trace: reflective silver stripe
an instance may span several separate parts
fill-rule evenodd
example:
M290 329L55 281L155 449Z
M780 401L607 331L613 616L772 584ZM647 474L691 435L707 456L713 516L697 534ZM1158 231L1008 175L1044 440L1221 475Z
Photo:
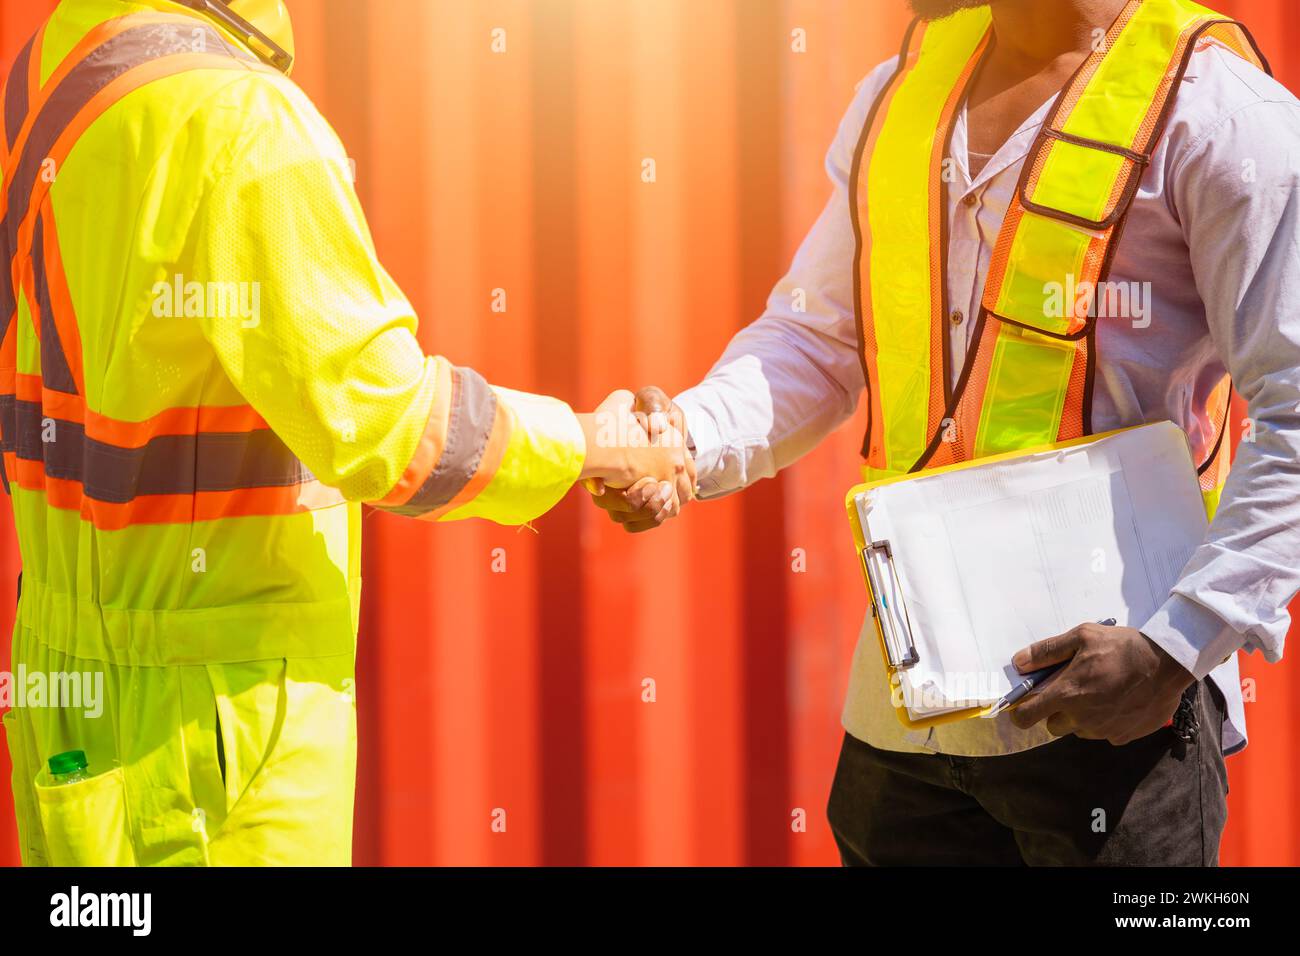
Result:
M14 418L15 408L15 396L11 394L0 394L0 480L3 484L3 489L6 495L11 493L9 478L3 458L3 453L13 451L15 446L14 437L16 426Z
M0 394L0 452L14 451L16 446L15 437L16 431L15 404L16 400L14 394Z
M8 77L4 107L5 134L9 149L13 148L28 110L30 92L29 87L29 72L36 36L35 33L27 42L16 59Z
M29 96L28 83L30 59L36 37L35 33L28 41L18 56L8 76L3 107L4 113L4 134L10 150L12 150L28 110ZM0 341L6 335L16 307L16 299L8 266L11 258L5 239L0 234ZM7 235L7 228L0 231Z
M394 506L381 506L384 510L405 516L418 517L448 504L471 480L477 472L495 424L498 398L484 378L472 369L452 367L452 399L446 438L440 458L426 480L405 504Z
M5 450L14 450L20 460L43 462L47 477L81 482L86 497L109 503L123 504L143 495L180 495L290 486L313 481L314 477L271 429L242 432L155 436L139 448L116 446L86 436L82 424L47 417L39 404L0 395L0 414L3 420Z
M37 307L40 315L41 333L40 349L42 382L45 387L53 391L76 395L77 388L55 321L45 264L44 231L44 213L37 217L34 229L32 256L33 276Z

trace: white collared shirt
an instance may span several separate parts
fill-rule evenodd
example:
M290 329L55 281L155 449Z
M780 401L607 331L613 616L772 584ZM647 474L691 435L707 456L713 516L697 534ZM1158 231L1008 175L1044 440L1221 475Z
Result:
M1211 45L1194 54L1162 139L1142 180L1115 257L1109 281L1137 284L1141 312L1099 320L1093 420L1095 432L1168 419L1185 428L1198 460L1205 460L1219 424L1206 415L1206 400L1226 369L1248 403L1253 441L1243 441L1210 531L1164 605L1140 629L1198 678L1211 675L1229 704L1223 744L1229 752L1245 745L1245 723L1235 650L1261 651L1269 661L1279 660L1290 621L1287 607L1300 587L1300 103L1281 85L1233 55ZM794 462L853 414L864 386L853 312L853 236L848 185L853 153L868 111L893 68L891 59L863 81L826 159L834 193L771 297L764 315L738 334L705 380L677 398L689 420L704 498L734 492ZM1048 110L1045 103L999 150L972 181L968 168L964 109L951 137L957 180L950 186L947 291L953 310L949 337L954 375L964 364L991 254L1022 165ZM888 706L877 648L860 639L843 720L850 733L878 747L975 755L1016 752L1052 739L1041 726L1021 732L1006 719L966 721L922 732L905 732ZM807 308L795 311L796 292Z

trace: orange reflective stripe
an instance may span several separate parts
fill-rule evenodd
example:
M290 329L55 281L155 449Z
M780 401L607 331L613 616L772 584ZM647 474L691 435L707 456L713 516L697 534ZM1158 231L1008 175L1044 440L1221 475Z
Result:
M1273 71L1265 56L1256 44L1252 35L1238 23L1231 21L1222 21L1214 24L1204 31L1197 43L1198 51L1211 45L1218 44L1251 63L1271 76Z
M32 253L34 270L38 261L44 289L36 288L38 298L44 295L48 301L41 301L42 318L51 323L57 337L57 344L51 343L52 348L59 348L71 379L72 390L79 395L85 395L81 337L63 265L56 227L52 202L47 195L39 214L43 240ZM47 375L43 358L42 365L43 375ZM43 347L42 356L47 353Z
M313 501L338 504L343 498L302 498L295 490L317 482L274 432L267 427L241 431L182 431L154 436L135 446L119 446L89 434L82 424L57 418L48 406L9 395L0 395L0 421L4 421L5 472L17 476L20 487L48 492L50 505L90 514L101 506L109 507L113 523L170 520L194 520L197 498L226 503L226 510L250 508L257 513L278 513L306 508ZM43 390L42 396L73 397ZM192 502L184 509L174 503L180 499Z
M12 392L18 400L41 404L58 418L80 423L84 422L85 405L81 397L45 389L42 376L23 373L15 373Z
M476 498L489 484L499 468L510 439L512 423L508 406L497 400L491 430L474 474L451 501L429 512L418 516L421 520L436 520Z
M46 268L46 217L43 213L37 217L30 266L34 296L32 300L35 306L32 316L40 346L41 376L47 387L53 390L75 395L84 393L79 378L74 375L70 349L67 344L67 330L56 326L56 312L51 291L52 279ZM74 322L71 335L78 356L76 366L80 370L80 340Z
M44 30L43 26L21 50L5 80L0 97L0 166L4 171L3 181L8 182L10 158L25 118L29 114L37 92L31 85L31 71L28 66L32 59L40 60L40 44ZM4 330L0 337L7 337L16 311L16 300L14 290L18 284L13 272L14 267L7 255L0 254L0 319ZM4 200L7 189L0 192L0 216L3 216Z
M45 22L38 29L31 42L31 54L28 59L27 85L28 101L27 107L29 111L35 106L36 100L42 89L41 72L44 36L48 21Z
M1230 466L1230 443L1227 438L1231 411L1232 385L1229 376L1225 376L1212 392L1206 404L1206 417L1217 424L1215 439L1206 451L1204 461L1200 463L1198 470L1202 491L1210 491L1224 485Z
M436 362L434 393L426 426L411 461L398 482L389 494L376 504L381 507L394 507L406 505L425 483L440 459L446 440L452 401L452 366L445 360L437 357Z
M18 459L13 452L4 452L5 472L12 476L20 488L45 494L47 506L78 512L100 530L119 530L133 525L178 523L183 524L236 517L283 516L318 510L346 503L340 492L314 480L291 486L186 494L142 496L125 503L112 503L86 498L79 482L45 476L43 462Z
M132 422L108 417L88 409L78 397L46 389L40 376L19 373L15 378L15 394L18 400L40 404L51 417L85 425L87 436L126 448L137 448L158 436L252 431L269 427L263 417L250 406L185 406L169 408L147 419Z
M938 239L931 243L930 286L931 320L930 347L930 388L928 418L928 431L933 436L945 427L952 390L951 359L948 343L948 325L949 321L947 287L948 225L947 203L948 197L947 181L943 173L943 162L950 160L950 143L958 108L965 100L971 82L989 47L992 35L991 27L977 46L948 96L933 141L930 165L930 234Z
M86 431L89 436L105 442L127 448L142 447L154 438L173 435L208 434L226 434L264 429L269 427L260 414L250 406L194 406L169 408L142 422L129 422L109 418L86 409L85 416Z
M1065 441L1091 434L1091 394L1095 366L1091 359L1094 346L1094 339L1090 336L1073 343L1074 355L1056 440Z
M484 487L498 468L510 432L511 420L507 414L503 419L503 405L484 378L472 369L450 367L449 405L444 426L440 409L435 408L425 432L429 447L438 446L437 460L417 488L400 504L380 503L376 506L411 518L442 514L462 500L468 491Z

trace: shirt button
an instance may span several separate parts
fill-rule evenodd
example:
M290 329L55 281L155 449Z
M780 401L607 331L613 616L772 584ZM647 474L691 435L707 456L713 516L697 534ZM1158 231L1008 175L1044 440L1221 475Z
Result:
M978 200L974 193L969 193L962 200L963 205L969 208L975 206Z
M951 314L950 318L953 325L957 326L961 325L964 320L964 313L960 310L954 310Z

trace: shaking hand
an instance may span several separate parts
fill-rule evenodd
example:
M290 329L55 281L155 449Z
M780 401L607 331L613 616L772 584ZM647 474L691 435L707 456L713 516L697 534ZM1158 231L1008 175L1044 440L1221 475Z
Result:
M670 424L666 416L655 416L644 402L640 404L629 390L613 392L593 413L578 416L586 438L587 452L581 477L594 495L614 497L638 489L637 500L648 504L653 499L660 511L676 512L693 494L693 465L687 452L682 431Z
M632 411L652 446L673 445L683 448L684 467L671 482L648 477L621 488L610 482L590 481L586 483L596 505L606 511L614 522L622 525L629 533L638 533L656 528L679 514L682 506L694 498L696 473L693 459L685 450L687 427L683 411L658 387L645 387L636 394Z

